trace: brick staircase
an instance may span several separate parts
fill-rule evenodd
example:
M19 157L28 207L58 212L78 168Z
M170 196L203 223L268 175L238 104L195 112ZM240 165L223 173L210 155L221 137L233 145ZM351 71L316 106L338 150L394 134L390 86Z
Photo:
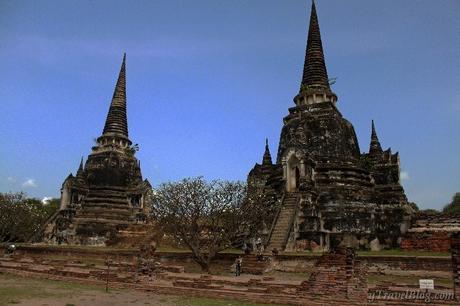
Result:
M78 210L76 216L77 221L80 226L89 223L97 222L102 223L125 224L129 223L132 212L131 212L126 193L126 189L122 188L93 187L82 204L82 209Z
M295 212L297 204L297 193L286 193L279 213L273 227L269 242L267 246L266 250L270 251L276 248L279 251L284 251L286 244L286 239L287 233L290 229L292 218Z

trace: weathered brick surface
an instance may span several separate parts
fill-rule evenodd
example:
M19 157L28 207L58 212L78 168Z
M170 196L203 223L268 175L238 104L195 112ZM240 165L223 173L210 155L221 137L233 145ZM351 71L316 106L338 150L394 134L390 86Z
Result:
M115 262L132 262L136 256L138 251L134 249L118 249L118 250L102 248L79 248L38 245L19 245L16 253L24 256L44 258L50 257L50 255L61 257L63 261L68 262L79 258L84 259L99 259L108 257ZM375 270L398 271L441 271L448 272L452 271L452 262L449 257L405 256L358 256L360 261L372 268L369 273ZM286 272L310 272L314 269L314 265L320 256L314 255L297 256L295 255L278 255L271 257L270 263L274 270ZM165 266L179 266L184 262L189 262L193 261L191 253L179 252L155 252L154 256L156 261L160 262ZM238 255L236 254L222 253L224 254L217 254L215 263L230 267ZM243 265L247 266L248 262L243 258ZM171 269L170 272L178 272ZM0 253L3 253L1 247L0 248Z
M407 234L405 234L401 242L401 249L406 250L422 250L438 252L448 252L450 249L450 237L460 231L460 214L436 214L423 212L419 212L412 221L412 225Z
M357 259L353 250L349 248L340 248L322 256L315 265L315 269L307 281L303 282L300 287L299 292L305 292L310 295L317 296L322 299L335 298L341 298L349 300L351 302L360 302L365 303L367 300L367 294L366 273L365 269Z
M438 252L448 252L450 249L450 238L448 232L433 232L427 231L422 233L416 232L409 233L401 240L401 249L411 251L416 250L420 250Z
M457 237L451 239L452 255L453 279L454 279L454 291L457 298L460 299L460 237L457 236Z
M109 288L130 288L157 293L189 296L233 299L258 303L269 303L299 305L407 305L421 305L426 304L421 300L377 300L372 302L362 295L365 284L361 287L349 286L358 283L353 280L358 279L364 275L360 270L358 262L350 256L343 258L334 255L326 258L318 264L318 268L328 272L327 276L335 280L334 284L328 284L324 282L313 285L319 291L321 285L328 290L325 295L320 292L311 292L298 282L290 281L278 282L272 278L266 278L257 276L236 278L231 277L163 272L155 274L153 278L146 276L139 276L135 278L129 264L125 262L111 262L111 267L108 275L106 266L33 258L15 257L9 258L0 258L0 272L7 272L29 277L42 278L80 282L87 284L105 284L107 277L109 278ZM373 287L374 291L378 289L390 292L400 292L409 288L393 284L389 286ZM459 305L451 300L434 302L430 305ZM335 285L341 288L336 296L330 293L336 290ZM348 279L347 287L339 279ZM446 294L453 291L437 291ZM316 281L321 281L321 277L317 276ZM349 296L344 296L345 288Z

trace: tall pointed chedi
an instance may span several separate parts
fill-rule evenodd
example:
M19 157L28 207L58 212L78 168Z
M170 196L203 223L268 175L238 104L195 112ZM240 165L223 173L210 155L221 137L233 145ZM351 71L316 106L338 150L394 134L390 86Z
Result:
M82 160L75 178L71 173L64 182L61 191L61 208L59 212L47 228L44 239L50 242L84 244L108 244L120 240L119 234L121 230L126 233L127 229L137 225L140 221L144 222L148 221L146 210L151 189L150 183L142 178L140 163L135 156L138 146L133 146L128 134L126 91L126 55L124 55L123 60L108 113L102 133L84 165Z
M370 154L361 154L355 131L353 125L343 117L336 105L337 97L331 90L326 67L316 6L312 2L304 66L300 91L294 98L295 107L289 108L289 113L284 119L275 164L256 164L248 176L248 191L251 198L255 194L254 202L263 198L268 212L263 223L274 225L265 237L266 248L281 250L298 248L299 245L326 250L337 245L369 248L369 242L376 239L391 246L397 246L402 229L407 227L408 221L404 212L408 202L399 181L399 161L398 154L392 154L390 150L382 151L373 125L371 148Z
M374 157L381 155L383 151L378 138L375 127L374 122L374 120L372 120L371 129L371 139L369 151L369 155Z
M265 151L263 156L263 160L262 164L265 165L272 165L272 160L271 155L269 150L268 139L266 139L265 146Z
M318 103L329 101L334 103L337 101L337 97L331 90L327 71L322 43L320 30L316 8L314 1L312 1L311 11L307 42L303 72L299 94L294 98L295 104L300 105Z
M124 54L121 68L119 74L117 82L115 88L107 117L103 131L103 136L116 136L122 138L128 139L128 125L127 121L126 100L126 54Z
M308 35L307 45L301 86L306 86L323 88L330 89L329 82L324 56L319 25L317 16L315 3L312 2L311 12Z

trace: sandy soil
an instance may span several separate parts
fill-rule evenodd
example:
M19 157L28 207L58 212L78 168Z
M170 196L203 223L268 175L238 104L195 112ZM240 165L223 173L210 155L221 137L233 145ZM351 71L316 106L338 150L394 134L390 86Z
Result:
M134 291L125 291L97 292L90 290L83 290L78 292L78 294L65 296L56 296L44 298L36 298L21 300L17 302L6 304L9 305L46 306L68 306L72 305L79 306L95 305L100 306L137 305L159 305L163 306L186 305L179 301L178 298L170 296L163 296Z

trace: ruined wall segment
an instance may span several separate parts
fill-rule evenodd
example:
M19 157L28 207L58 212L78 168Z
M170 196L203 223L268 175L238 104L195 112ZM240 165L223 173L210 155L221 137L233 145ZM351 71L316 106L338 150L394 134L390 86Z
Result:
M411 225L406 234L402 238L401 245L401 249L411 251L416 251L449 252L451 247L451 238L460 233L460 214L431 213L429 212L418 212L412 220Z

